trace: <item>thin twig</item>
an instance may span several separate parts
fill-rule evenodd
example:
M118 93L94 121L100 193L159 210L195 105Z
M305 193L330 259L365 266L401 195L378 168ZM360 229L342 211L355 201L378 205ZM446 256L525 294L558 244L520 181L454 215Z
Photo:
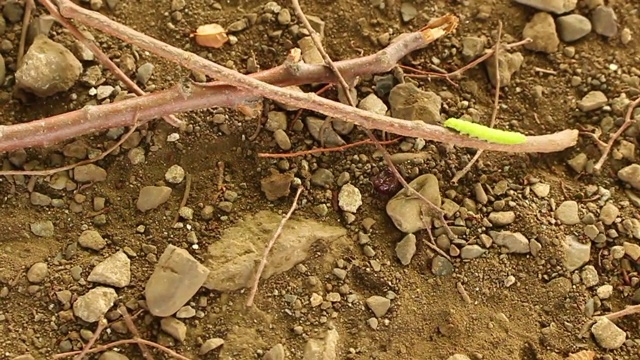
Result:
M309 150L301 151L290 153L277 154L273 153L259 153L257 157L268 158L287 158L303 156L309 154L329 152L343 151L350 148L362 145L369 144L373 144L373 141L370 139L366 139L357 142L340 146L328 148L318 148ZM385 141L379 141L380 145L385 145L392 144L398 142L402 138L396 138L396 139Z
M109 58L94 42L88 39L72 24L63 17L58 11L54 4L51 3L51 0L39 0L48 10L52 16L72 34L78 41L92 52L100 62L100 63L108 69L133 92L139 96L145 95L145 92L134 82L116 65ZM162 117L165 121L174 126L180 128L184 126L184 123L172 114L169 114Z
M26 40L28 32L28 28L31 21L32 15L33 10L35 9L35 5L34 0L26 0L25 5L21 34L18 50L17 56L17 60L18 68L22 65L22 62L25 50Z
M622 317L638 313L640 313L640 303L639 305L635 305L629 306L622 310L620 310L603 316L610 320L614 320Z
M106 350L110 348L116 347L127 344L141 344L156 348L177 359L182 360L192 360L181 355L170 349L157 343L147 340L140 338L133 338L131 339L126 339L115 341L109 344L101 345L87 351L86 354L101 352ZM62 353L51 356L54 359L59 359L69 357L81 353L81 351L74 351L70 352Z
M173 223L175 224L178 222L180 215L180 209L181 209L186 206L187 201L190 193L192 180L191 174L187 173L186 176L186 181L185 190L180 204Z
M112 146L95 158L83 160L76 163L56 168L43 170L16 170L0 171L0 176L18 175L33 176L48 176L59 172L73 169L79 166L90 164L101 160L114 151L126 141L135 131L139 125L138 121L138 114L135 112L131 126L128 132L124 135Z
M125 324L131 333L135 338L140 338L139 332L127 310L125 305L121 305L117 310L122 314ZM154 359L146 345L142 343L138 343L138 346L142 352L143 356L146 360L154 360Z
M98 325L92 336L89 340L85 345L82 350L78 355L74 357L74 360L82 360L84 357L92 347L95 342L99 337L103 330L107 327L108 323L106 319L103 317L98 320Z
M262 273L266 265L269 252L282 232L285 224L291 216L297 207L298 198L304 189L302 186L299 186L294 199L291 207L287 214L284 216L274 234L266 246L260 263L257 269L254 277L253 284L246 303L246 307L252 307Z
M502 21L499 20L497 38L494 51L495 67L495 94L493 108L490 123L490 128L494 127L499 107L500 88L501 84L500 69L500 63L499 54L501 42L502 30ZM485 150L479 149L469 163L461 170L456 173L451 182L455 184L470 171L473 166L482 155Z
M625 121L618 130L609 140L600 158L594 167L594 170L600 170L607 158L615 142L624 132L629 127L636 121L633 116L634 109L640 104L640 96L635 100L629 104L627 112L625 116Z

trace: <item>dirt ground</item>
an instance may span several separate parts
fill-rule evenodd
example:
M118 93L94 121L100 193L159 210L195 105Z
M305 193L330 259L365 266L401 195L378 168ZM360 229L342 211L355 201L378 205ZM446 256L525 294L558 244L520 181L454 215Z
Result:
M128 305L142 338L163 344L189 359L256 359L281 343L288 359L449 359L466 359L508 360L563 359L582 350L595 350L597 359L640 359L640 316L632 315L614 321L627 337L623 345L608 350L593 338L591 327L599 316L639 302L637 264L628 249L625 257L615 256L624 243L639 243L622 222L640 218L639 193L617 177L617 171L639 161L637 124L622 139L635 146L630 154L616 151L598 175L588 170L601 154L592 138L583 135L576 146L560 153L532 154L487 153L457 185L450 179L472 158L474 151L429 142L419 151L413 138L387 146L390 153L427 151L427 160L403 164L400 168L409 181L424 173L437 176L441 196L475 214L463 218L457 210L447 219L464 233L453 243L436 230L437 243L452 259L452 272L436 268L438 254L424 243L429 240L425 230L417 232L417 249L409 265L399 263L395 245L404 237L384 211L390 196L375 190L370 179L386 167L371 145L283 160L258 158L257 153L283 153L266 128L251 142L257 122L232 109L214 109L177 115L191 126L173 143L165 139L177 130L158 119L139 131L145 161L132 165L127 148L96 163L107 171L107 180L73 189L54 189L52 177L2 177L0 191L0 360L30 354L36 359L51 359L55 354L81 349L97 326L77 318L70 310L74 301L97 285L86 279L96 265L122 249L131 261L131 284L117 289L118 303ZM340 242L314 242L304 262L261 283L253 310L243 308L249 290L223 292L201 288L189 303L196 315L180 319L187 327L183 343L161 330L160 319L144 311L144 288L161 254L169 244L186 250L199 261L206 264L208 247L245 218L265 210L283 214L290 208L294 193L274 201L266 200L260 181L275 171L293 173L306 186L318 168L328 169L336 179L345 171L362 195L362 203L350 225L335 200L341 187L332 179L326 189L310 184L293 219L307 219L347 229ZM502 91L497 126L534 135L581 127L603 128L603 141L619 127L627 108L617 109L614 102L623 93L631 100L640 93L640 5L635 0L611 0L620 30L627 28L632 38L624 44L619 34L609 39L593 32L573 43L560 42L557 51L548 54L515 47L525 61ZM433 65L450 72L468 63L460 54L464 37L485 37L489 48L495 41L499 19L504 24L502 42L518 41L536 10L509 0L411 1L418 14L408 22L402 21L400 0L301 1L304 11L325 21L324 43L332 59L348 59L382 50L379 37L418 30L434 17L452 13L461 19L458 31L405 58L403 64L431 72ZM170 0L119 1L115 11L104 5L100 12L141 32L245 73L252 58L262 70L281 64L299 36L272 17L233 34L238 42L218 49L201 48L188 35L201 25L215 22L226 26L251 14L265 14L265 0L186 0L186 6L174 12ZM15 59L22 22L8 23L3 38L13 45L1 49L7 65L7 80L1 88L0 121L6 125L66 112L96 101L81 82L68 91L45 98L14 99ZM441 95L443 117L473 114L486 124L492 113L494 90L482 65L468 71L453 85L443 79L417 80L418 88ZM114 61L135 51L138 66L148 61L155 65L147 90L168 88L192 75L189 71L93 30L96 41ZM186 182L175 185L167 203L144 213L135 208L140 187L165 184L165 174L172 165L180 165L192 177L187 205L196 214L174 226ZM65 145L75 140L91 151L104 150L115 140L105 131L47 148L27 149L23 168L48 168L78 160L63 155ZM588 262L597 272L596 284L588 283L583 268L569 272L564 265L567 236L589 244L587 226L594 223L606 240L592 245ZM492 230L518 232L541 246L532 253L510 253L486 238ZM110 324L97 341L97 345L130 338L113 306L107 314ZM591 90L600 90L608 97L607 108L587 112L579 111L576 104ZM307 130L287 130L295 151L320 147ZM84 230L97 230L107 243L97 252L75 244ZM581 223L565 224L555 211L564 201L577 201ZM389 310L377 319L365 300L375 295L391 300ZM604 225L599 217L606 200L620 210L613 224ZM493 226L489 213L512 210L516 218L503 227ZM50 220L55 228L53 236L35 236L30 224ZM476 258L462 260L459 249L476 244L489 251ZM29 281L27 273L35 263L47 264L46 276L38 281ZM73 39L56 24L48 37L66 46ZM201 356L201 344L213 337L223 339L225 344ZM130 359L143 358L135 344L113 348ZM358 87L360 100L376 87L373 77L362 79ZM33 205L33 191L59 201L43 206ZM316 339L324 339L324 354L314 358L309 349ZM367 138L358 128L343 138L349 143ZM24 153L3 154L4 169L14 168L12 160ZM588 17L590 1L580 1L574 12ZM577 172L571 160L581 153L589 160ZM480 182L489 196L483 205L475 188ZM219 188L220 178L225 189L239 195L229 200ZM105 83L115 86L118 81L104 69ZM538 195L535 183L548 185L548 194ZM600 295L604 284L613 286L611 297ZM277 5L291 10L292 23L297 23L289 2L279 1ZM201 214L208 204L215 209L210 219ZM233 203L229 213L219 207L221 200ZM314 293L325 299L320 306L312 306ZM96 211L95 200L105 199L105 208ZM334 268L346 269L346 277L337 277ZM224 124L213 121L217 113L225 116ZM318 215L321 203L328 209L326 216ZM336 100L334 88L322 95ZM156 359L169 357L153 349ZM283 111L269 101L270 111ZM376 221L368 231L362 223ZM286 111L289 122L297 111ZM84 61L84 69L96 63ZM37 16L47 11L38 6Z

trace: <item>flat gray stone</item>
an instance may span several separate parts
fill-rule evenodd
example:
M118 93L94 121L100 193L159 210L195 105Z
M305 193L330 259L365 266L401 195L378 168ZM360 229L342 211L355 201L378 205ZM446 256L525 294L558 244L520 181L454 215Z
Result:
M585 17L581 15L577 14L572 14L560 17L556 21L558 32L562 41L569 42L577 41L587 35L591 32L592 28L591 22Z
M102 168L94 164L89 164L83 165L77 167L73 169L74 179L78 182L98 182L105 181L107 177L107 172Z
M523 30L522 38L532 38L531 42L524 45L525 48L534 51L548 53L553 53L557 51L560 42L556 30L556 26L553 18L550 14L543 12L539 12L526 24Z
M490 234L494 242L505 249L507 253L525 254L530 252L530 247L529 240L522 234L518 232L514 233L509 231L495 232L491 231Z

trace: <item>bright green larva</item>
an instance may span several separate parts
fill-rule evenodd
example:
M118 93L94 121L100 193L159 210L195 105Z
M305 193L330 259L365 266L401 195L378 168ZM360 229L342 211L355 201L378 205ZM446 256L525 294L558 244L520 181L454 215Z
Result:
M463 134L485 141L498 144L520 144L526 142L526 136L520 133L496 129L479 124L456 118L450 118L444 122L444 126L455 130Z

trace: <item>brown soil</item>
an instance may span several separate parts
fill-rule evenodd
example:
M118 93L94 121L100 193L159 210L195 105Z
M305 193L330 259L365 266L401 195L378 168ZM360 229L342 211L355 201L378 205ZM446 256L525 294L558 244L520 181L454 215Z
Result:
M507 229L539 240L543 246L538 256L504 254L494 245L484 257L467 261L454 258L454 274L436 278L430 270L434 252L420 242L428 235L419 233L418 249L410 265L402 267L395 254L395 245L403 236L385 214L386 199L375 193L368 178L386 166L373 158L373 147L365 146L342 152L289 159L291 168L299 167L302 160L330 169L336 176L347 170L363 195L363 204L349 228L349 241L342 248L317 245L304 263L306 273L293 269L262 282L253 312L242 308L248 291L225 293L202 290L191 300L204 316L184 320L188 328L186 343L179 344L159 330L159 320L143 313L135 320L144 338L165 344L184 356L197 359L201 341L215 337L226 338L229 358L242 359L256 358L276 344L283 343L289 359L302 359L306 341L333 326L340 334L337 359L444 359L461 352L475 359L559 359L583 349L594 349L602 359L638 359L640 331L635 315L616 322L633 340L613 352L598 347L587 327L591 320L582 309L595 292L578 281L565 293L546 285L554 277L576 278L563 269L561 243L571 233L582 235L582 226L561 226L552 218L553 203L586 198L588 184L610 189L623 219L638 216L638 208L628 204L623 185L614 174L629 161L609 159L601 175L578 175L565 163L581 151L594 161L601 155L591 139L583 137L575 148L556 154L533 155L488 153L458 185L449 184L452 177L471 158L470 151L428 143L424 150L432 152L430 160L402 169L405 174L437 174L442 194L460 204L464 198L473 198L473 183L482 182L490 188L505 179L513 189L502 195L492 195L492 200L505 200L518 217ZM169 243L187 249L199 260L223 230L248 215L263 210L287 211L293 196L270 203L260 189L260 181L278 161L257 158L256 152L280 152L268 131L263 130L255 141L245 140L255 132L256 120L248 120L233 110L214 109L178 115L193 126L174 143L165 142L168 134L177 131L159 120L142 129L146 162L132 166L124 150L97 163L108 171L107 180L76 191L52 190L44 177L36 177L34 190L65 201L63 208L32 206L27 187L2 179L0 206L0 286L9 292L0 298L0 360L31 352L36 359L48 359L61 351L60 344L69 339L75 351L81 348L80 329L94 330L96 326L60 316L64 310L54 292L67 289L79 297L93 285L71 279L70 269L80 265L84 279L98 261L126 246L132 251L132 285L118 291L120 304L143 299L144 285L155 267L141 249L142 243L158 247L158 257ZM606 95L613 100L629 87L619 72L608 71L609 64L618 64L622 74L638 75L639 36L626 45L592 34L574 44L576 56L568 58L561 49L551 56L523 50L525 63L502 94L498 126L535 135L588 124L598 125L606 113L580 113L574 104L590 90L599 89L591 80L606 75ZM321 1L302 1L304 10L326 21L325 46L333 59L345 59L375 52L382 47L371 40L392 28L395 34L420 29L432 17L452 13L462 18L458 32L407 58L406 64L427 70L432 58L439 58L441 69L454 70L465 64L460 56L450 54L464 36L484 36L494 40L499 19L504 22L504 41L519 40L524 26L535 11L508 1L414 1L420 15L405 25L400 19L400 1L386 1L386 10L375 9L369 1ZM237 34L238 44L217 49L199 48L187 34L202 24L217 22L227 25L262 6L264 1L222 1L222 10L213 10L211 0L188 0L181 21L171 20L170 0L121 1L117 11L103 13L135 29L245 73L248 58L255 57L261 70L281 63L295 39L278 22L256 25ZM188 222L198 234L197 249L187 242L188 229L172 227L184 190L184 183L175 187L169 202L148 213L137 212L135 204L140 187L162 182L167 168L177 163L194 177L187 205L196 210L195 220ZM485 121L491 115L493 91L482 65L465 73L458 88L443 80L420 81L421 89L452 94L444 106L452 116L459 115L457 103L467 99ZM595 311L609 312L631 304L636 264L627 261L625 276L632 275L631 283L626 283L621 271L626 262L609 258L610 248L630 239L622 235L601 249L593 248L590 262L600 273L600 284L613 284L615 293ZM79 85L68 92L26 104L14 99L0 106L4 125L44 117L84 106L90 99L87 87ZM342 212L333 210L325 190L313 187L303 194L307 204L294 214L346 227ZM240 194L225 222L218 210L213 220L203 220L197 214L218 195L219 162L224 162L224 186ZM344 286L360 299L351 305L344 300L328 309L309 306L309 276L320 278L324 294ZM191 75L188 71L137 50L143 61L151 61L156 66L151 84L165 89ZM96 228L109 243L100 254L81 249L69 260L62 255L85 228ZM621 25L640 35L639 8L634 0L611 1ZM388 291L395 293L391 308L374 331L366 321L373 316L363 300L372 295L386 296ZM381 269L376 272L356 239L363 218L377 220L369 237ZM50 168L60 159L62 146L27 150L28 160ZM93 30L103 50L115 59L132 48ZM50 271L44 282L36 286L28 283L25 273L34 262L47 262ZM55 224L55 235L49 239L32 235L28 224L47 219ZM524 191L532 177L552 186L548 198L540 199ZM92 203L94 197L107 198L106 224L95 227ZM104 133L81 138L90 148L105 149L110 144ZM289 134L296 148L317 146L306 131ZM345 261L350 269L344 282L330 275L337 258ZM8 26L6 38L15 44L5 57L15 57L20 23ZM50 37L65 45L71 38L56 25ZM330 205L328 217L320 218L310 209L321 202ZM228 130L210 121L214 113L226 113ZM484 229L479 221L464 238L475 242ZM101 336L99 344L130 336L112 331ZM305 305L296 311L285 299L287 294L296 295ZM129 345L120 348L131 359L142 358L137 348ZM279 39L269 38L267 32L278 29L285 30ZM73 202L77 208L80 193L85 198L78 213L69 209ZM456 285L462 284L472 303L466 303ZM583 86L570 86L571 76L581 76ZM365 138L358 129L348 137L350 142ZM556 71L555 76L536 72L535 67ZM218 359L220 348L200 358ZM490 9L488 20L478 20L478 13ZM362 79L361 89L373 86L372 79ZM359 153L368 157L363 164L353 160ZM504 280L513 275L516 283L506 288ZM543 87L543 97L534 96L537 86ZM106 83L114 85L118 82L109 74ZM397 144L387 147L392 153L400 151ZM292 330L297 326L303 326L302 336ZM142 234L135 230L140 224L146 227ZM333 89L325 96L336 98ZM11 85L1 89L9 94Z

